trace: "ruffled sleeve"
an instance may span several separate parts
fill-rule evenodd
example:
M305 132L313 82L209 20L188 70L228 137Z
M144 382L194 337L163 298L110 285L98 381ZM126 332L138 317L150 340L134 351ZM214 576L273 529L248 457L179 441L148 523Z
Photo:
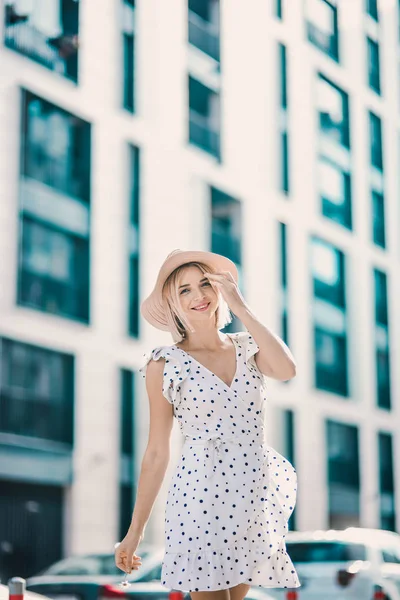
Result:
M249 332L245 331L240 333L238 338L244 350L245 356L245 361L248 368L252 373L260 378L263 385L265 386L268 378L259 369L256 363L255 358L256 353L259 351L259 347Z
M147 366L150 360L158 360L161 358L165 358L165 364L163 376L163 386L162 393L169 403L177 405L179 401L179 393L183 382L190 373L190 369L189 365L173 348L166 346L162 346L154 349L150 352L145 354L145 364L139 370L143 377L146 377Z

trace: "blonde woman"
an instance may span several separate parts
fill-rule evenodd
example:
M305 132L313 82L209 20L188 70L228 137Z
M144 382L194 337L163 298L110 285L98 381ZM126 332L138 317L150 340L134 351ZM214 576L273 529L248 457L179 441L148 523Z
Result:
M139 480L137 496L130 528L115 553L117 566L127 573L139 568L141 563L136 553L169 462L169 447L173 418L177 419L184 441L181 456L170 482L165 510L165 552L160 583L167 588L189 592L193 600L242 600L251 586L266 588L294 588L300 586L296 571L286 551L285 540L288 520L296 503L297 477L293 465L265 442L266 381L268 377L283 380L293 379L297 370L288 346L255 317L238 288L238 274L235 264L225 257L211 252L175 250L167 257L160 269L154 289L141 306L142 316L155 327L172 333L174 344L156 347L147 357L141 372L145 378L150 407L150 432ZM232 312L246 328L244 332L225 334L219 331L232 320Z

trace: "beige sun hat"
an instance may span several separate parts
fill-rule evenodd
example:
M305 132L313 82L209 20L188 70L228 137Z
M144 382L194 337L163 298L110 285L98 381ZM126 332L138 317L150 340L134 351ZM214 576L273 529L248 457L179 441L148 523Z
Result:
M235 263L226 257L212 252L202 251L184 251L177 249L169 254L161 266L157 278L156 283L152 292L142 303L140 309L141 315L152 325L157 328L166 331L170 331L165 312L162 294L163 285L168 277L176 268L190 262L202 262L212 267L217 271L229 271L238 284L238 272Z

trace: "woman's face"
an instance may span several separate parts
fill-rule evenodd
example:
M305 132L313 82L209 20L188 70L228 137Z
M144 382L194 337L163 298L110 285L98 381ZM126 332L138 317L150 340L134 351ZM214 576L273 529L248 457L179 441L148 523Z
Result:
M192 324L203 323L211 319L215 320L215 313L218 307L218 296L205 274L197 266L192 266L185 269L181 272L177 285L178 287L178 293L184 314Z

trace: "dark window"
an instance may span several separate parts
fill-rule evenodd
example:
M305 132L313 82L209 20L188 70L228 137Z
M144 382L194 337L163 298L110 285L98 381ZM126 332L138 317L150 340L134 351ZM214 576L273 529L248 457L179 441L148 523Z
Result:
M22 239L18 285L18 300L21 304L50 313L87 322L89 321L89 249L87 240L63 231L58 230L49 225L43 224L24 216L22 220Z
M374 269L375 298L375 322L382 325L387 326L388 324L388 310L387 287L387 278L386 274L379 270Z
M283 11L283 6L284 0L274 0L275 4L275 16L278 18L282 20L284 16Z
M380 75L380 61L379 44L371 39L367 37L368 68L368 81L369 85L377 94L381 94Z
M290 176L289 169L290 171L289 160L289 140L288 133L289 132L285 131L280 134L281 148L281 180L280 184L282 193L289 194L290 190Z
M188 35L189 43L217 61L220 62L220 28L219 26L220 12L219 0L189 0L188 25Z
M129 317L129 331L130 335L139 337L140 289L139 285L140 281L140 155L138 147L129 146L129 152L130 180L130 223L129 228L130 232L129 239Z
M239 286L244 294L243 284L241 275L242 253L242 210L240 201L215 188L211 188L211 251L225 256L236 264L239 274ZM233 315L233 321L229 324L225 330L231 332L238 331L240 326L239 320Z
M349 102L348 95L330 81L320 74L318 79L317 96L317 100L320 130L323 135L328 137L347 148L350 148L349 113Z
M382 124L381 120L378 116L371 112L369 112L370 136L370 161L372 166L382 171L383 171L383 156L382 133Z
M280 236L280 247L281 253L280 251L281 261L281 287L286 290L287 286L287 228L287 224L280 222L279 224L280 232L279 230Z
M195 79L189 76L189 141L217 158L220 158L220 102L219 95Z
M24 176L45 184L65 195L88 202L90 201L90 124L25 90L23 94L22 159L22 167L21 172Z
M287 53L286 46L280 43L278 44L279 54L280 78L280 106L286 110L288 106L287 81Z
M351 183L350 174L331 161L320 156L319 165L319 184L322 207L322 214L349 229L352 229L351 189Z
M341 529L352 525L359 526L360 504L360 478L359 455L359 444L358 427L328 420L326 424L328 469L329 503L329 528Z
M387 410L391 410L391 398L390 375L390 355L388 346L384 347L377 347L376 352L377 385L377 394L378 406L383 409Z
M135 479L133 470L135 462L134 457L135 452L134 443L135 422L134 420L135 412L134 408L135 400L135 373L126 369L121 369L121 378L120 443L120 452L122 464L120 471L122 475L120 480L119 493L119 509L120 513L119 526L119 534L121 540L126 535L131 521L134 503L135 487Z
M334 562L353 561L358 560L365 561L367 558L366 548L361 544L338 542L292 542L288 541L286 543L289 556L294 563L311 563L318 562L325 563Z
M326 242L318 238L312 238L312 259L313 271L314 293L315 297L326 301L341 308L345 308L345 279L344 256L342 252Z
M372 190L371 194L372 200L372 228L373 242L380 247L385 248L386 246L385 223L385 207L384 198L383 194Z
M0 342L1 372L0 381L0 428L2 432L60 442L72 447L73 443L74 372L73 356L2 338Z
M348 386L347 357L347 341L346 334L322 329L322 326L315 326L315 383L317 388L323 390L343 396L348 396L349 391Z
M124 75L123 98L123 107L129 111L134 112L135 107L134 102L134 51L135 47L133 34L123 33L123 65Z
M380 498L380 508L381 528L393 531L396 531L395 491L394 478L393 443L392 435L388 433L379 432L378 437L379 480ZM383 560L386 562L400 563L400 550L398 547L397 552L386 549L383 553Z
M338 36L338 22L337 7L326 0L309 0L309 5L307 25L308 40L336 61L339 59Z
M400 554L394 550L390 549L386 550L382 550L382 558L383 562L395 564L400 564ZM395 527L384 527L382 528L388 529L392 531L395 531Z
M369 14L373 19L377 21L379 20L378 5L378 0L365 0L366 2L366 8L367 14Z
M79 2L75 0L59 0L50 4L54 5L46 9L37 2L15 2L8 0L5 4L5 16L4 39L6 46L32 59L43 66L76 82L78 78L79 18Z
M242 243L241 238L242 214L240 201L213 187L211 191L212 205L212 251L225 256L231 260L237 265L241 265L241 245Z

